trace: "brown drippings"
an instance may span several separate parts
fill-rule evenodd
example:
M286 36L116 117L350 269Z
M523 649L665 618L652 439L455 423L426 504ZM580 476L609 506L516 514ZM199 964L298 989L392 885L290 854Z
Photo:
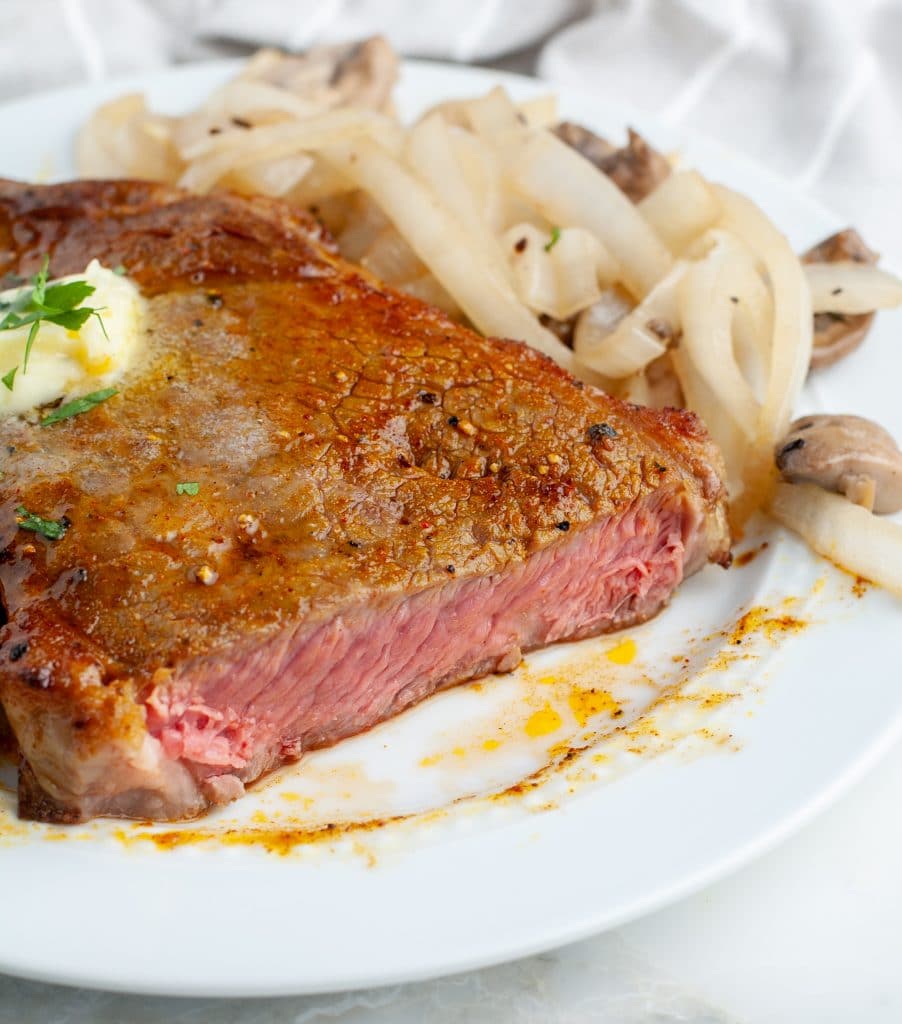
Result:
M347 837L373 832L389 825L409 820L417 815L400 815L360 822L332 823L309 829L298 827L236 827L221 831L211 828L174 829L162 832L152 831L127 832L121 829L115 835L123 844L148 843L163 851L215 842L224 846L258 847L269 853L286 856L299 847L332 842ZM433 811L430 815L442 813Z
M487 797L464 796L439 809L417 813L306 826L294 817L257 811L246 824L156 828L149 822L136 823L130 828L120 827L114 834L124 845L141 845L164 851L187 847L216 845L251 848L284 857L307 847L336 845L338 850L361 855L370 864L375 856L363 840L386 827L410 823L416 827L445 816L455 806L478 808L480 800L500 801L517 800L534 793L553 779L567 780L571 794L577 784L598 781L594 770L581 757L603 740L611 741L610 749L592 754L592 765L615 764L619 752L628 754L630 762L668 750L690 737L720 749L737 749L731 731L718 728L712 719L675 725L669 721L667 708L695 705L704 716L745 695L744 684L725 690L722 680L711 679L712 686L704 685L708 678L741 661L758 659L763 648L750 642L756 637L774 645L785 636L800 632L809 623L790 613L800 603L791 597L774 607L754 606L744 611L734 623L707 637L692 639L691 643L714 643L716 647L701 665L690 665L687 652L681 653L679 673L635 719L616 720L623 712L613 694L597 685L576 685L569 672L565 689L547 699L544 685L556 683L557 676L537 675L534 682L543 687L540 710L546 714L555 708L589 731L561 739L547 749L548 762L516 782ZM485 732L469 748L455 747L441 756L459 756L480 749L498 749L500 740L485 740ZM531 813L558 806L550 792L547 802L532 796L525 805ZM68 829L47 832L49 838L75 836ZM288 803L300 804L299 794L286 792L283 796ZM597 652L602 664L610 661L605 650ZM97 834L80 833L85 839Z
M745 551L735 556L733 561L733 565L738 568L742 568L752 563L756 557L768 548L769 544L765 541L757 547Z
M784 634L801 632L809 623L788 614L776 615L764 606L754 606L742 615L732 629L721 634L731 646L738 646L755 634L763 635L772 642Z

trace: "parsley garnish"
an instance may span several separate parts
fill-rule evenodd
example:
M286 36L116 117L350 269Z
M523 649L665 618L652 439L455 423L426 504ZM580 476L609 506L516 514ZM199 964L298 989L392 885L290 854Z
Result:
M176 493L179 495L183 495L196 496L199 492L199 482L178 482L176 485Z
M90 393L58 407L40 421L42 428L60 421L89 411L99 404L118 394L117 388L108 388Z
M550 239L544 246L544 251L549 252L559 242L561 235L561 230L559 226L553 226L551 232Z
M9 391L13 391L14 380L19 366L15 366L6 374L2 378L2 383Z
M70 524L65 517L58 521L46 519L28 511L24 506L19 506L16 510L17 524L22 529L37 533L51 540L61 539L65 534Z
M42 322L52 323L71 331L78 331L91 316L96 316L106 336L106 331L99 309L81 305L96 289L82 279L58 284L48 284L49 256L45 256L40 270L33 276L31 289L24 289L9 302L0 303L0 330L10 330L29 325L22 366L23 374L26 373L31 351Z

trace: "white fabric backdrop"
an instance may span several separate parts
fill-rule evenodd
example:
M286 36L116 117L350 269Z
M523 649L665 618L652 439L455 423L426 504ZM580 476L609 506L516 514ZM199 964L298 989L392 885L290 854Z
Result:
M0 99L37 89L207 56L238 53L263 43L296 48L382 31L405 53L465 61L500 61L529 71L536 66L544 76L624 100L727 142L794 180L831 206L854 218L866 236L876 236L889 259L902 263L902 239L892 247L884 226L902 214L902 61L902 0L594 0L349 0L0 0Z

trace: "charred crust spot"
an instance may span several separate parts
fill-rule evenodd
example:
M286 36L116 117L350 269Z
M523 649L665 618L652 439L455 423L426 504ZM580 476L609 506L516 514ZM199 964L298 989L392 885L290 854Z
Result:
M252 128L252 124L248 121L240 117L234 116L230 118L231 123L236 127L244 129L248 129Z
M59 520L60 525L64 531L68 531L72 524L72 523L68 516L64 515Z
M738 296L735 296L731 295L730 298L731 303L735 304L739 304L739 300Z
M397 458L397 462L400 467L405 468L410 468L412 464L407 457L403 455L399 455Z
M16 450L15 446L11 445L7 445L6 449L8 455L14 455Z
M207 301L210 306L215 309L219 309L223 307L224 301L222 295L217 292L209 292L207 295Z
M361 542L354 540L349 540L348 542L349 546L355 549L359 549L361 546Z
M20 641L11 645L9 652L9 662L17 662L28 652L28 641Z
M516 252L521 253L527 249L528 245L528 237L522 237L515 243L514 248Z
M434 405L438 403L438 396L434 392L424 391L420 391L417 396L422 403L429 405Z
M457 427L460 422L459 418L453 415L448 418L447 422L449 426L453 427Z
M667 467L660 463L656 461L653 464L655 469L659 474L663 474L667 471Z
M562 532L567 532L570 528L570 522L566 520L563 520L555 524L557 529Z
M446 572L452 575L456 574L456 569L454 565L450 564L446 566Z
M605 439L612 439L618 436L617 431L606 422L593 424L589 427L587 432L589 440L593 442Z
M203 326L203 320L199 318L196 318L193 322L194 327L198 328Z

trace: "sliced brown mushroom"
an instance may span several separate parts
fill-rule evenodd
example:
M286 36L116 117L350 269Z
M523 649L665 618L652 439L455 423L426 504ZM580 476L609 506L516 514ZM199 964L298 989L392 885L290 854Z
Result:
M382 111L389 106L393 87L398 77L399 59L392 47L383 36L374 36L355 43L316 47L303 54L293 55L274 50L259 51L249 63L242 77L262 81L285 88L301 96L322 102L329 107L350 105Z
M566 345L572 349L573 347L573 336L578 314L575 314L565 320L558 319L547 314L539 314L539 320L542 325L551 331Z
M553 129L558 138L579 152L610 177L615 184L634 202L638 202L652 192L671 172L670 164L664 156L653 148L636 132L629 128L627 145L619 148L583 126L570 122L561 122Z
M788 434L777 447L775 455L777 467L786 481L814 483L827 490L843 494L853 502L879 514L885 514L902 510L902 453L891 434L872 421L854 415L813 415L800 418L791 424Z
M814 315L814 343L810 365L814 369L833 364L854 350L862 343L872 324L874 317L873 313L853 315L823 312ZM847 228L828 237L803 254L802 261L808 263L851 261L875 265L880 256L868 247L854 228Z

